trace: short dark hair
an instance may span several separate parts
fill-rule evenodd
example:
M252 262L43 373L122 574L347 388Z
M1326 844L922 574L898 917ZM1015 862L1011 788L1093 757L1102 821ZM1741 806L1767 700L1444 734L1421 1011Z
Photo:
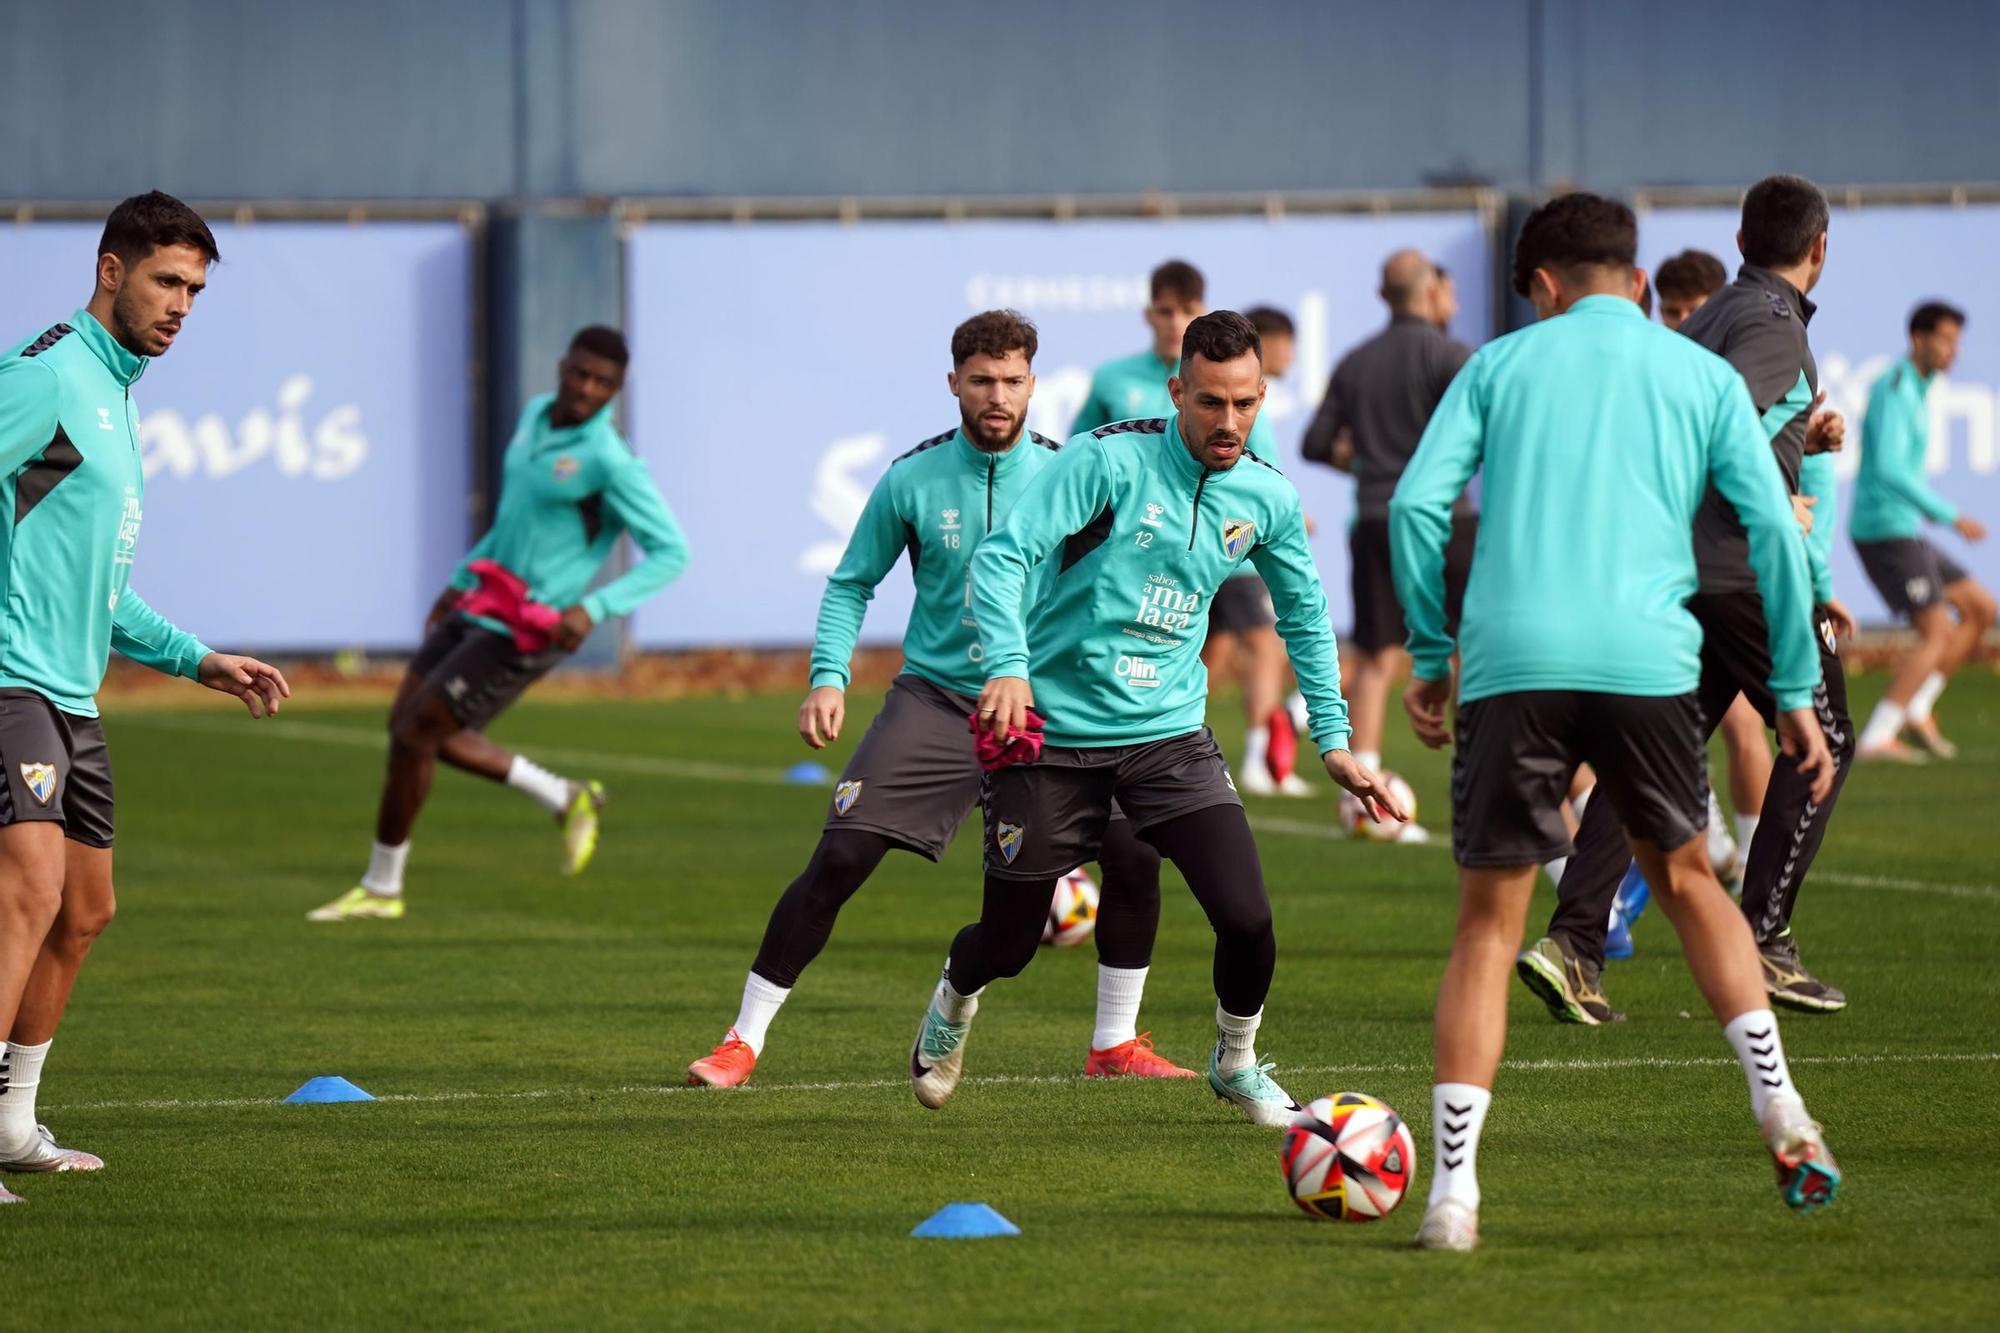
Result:
M569 345L569 352L582 351L611 361L624 370L629 364L629 350L625 339L618 330L603 325L592 325L579 330L573 337Z
M1291 318L1283 311L1271 306L1255 306L1243 313L1258 333L1260 340L1275 335L1287 337L1295 337L1295 327Z
M1706 298L1721 288L1727 282L1727 272L1721 260L1706 251L1689 248L1663 261L1653 273L1653 285L1664 295L1678 294Z
M1654 312L1654 283L1650 280L1644 280L1641 284L1638 303L1643 313L1650 319Z
M1804 261L1816 239L1828 230L1830 213L1825 196L1813 182L1797 175L1774 175L1755 183L1745 195L1741 214L1742 254L1747 263L1766 268L1787 266Z
M156 190L125 199L108 215L98 248L98 255L113 254L128 266L140 263L160 247L184 244L199 250L211 264L219 261L219 249L207 224L196 211L172 196Z
M1186 261L1175 259L1164 262L1154 269L1150 276L1150 299L1156 301L1169 292L1176 294L1189 303L1205 301L1205 279L1200 270Z
M1967 321L1963 311L1945 302L1933 300L1922 303L1913 311L1909 319L1908 332L1913 335L1934 332L1942 323L1956 323L1962 327Z
M1512 279L1514 291L1524 299L1531 295L1533 274L1538 269L1567 270L1588 267L1632 268L1636 265L1637 227L1633 211L1619 201L1579 191L1554 198L1534 209L1525 220L1515 248Z
M1031 365L1038 349L1038 330L1031 320L1011 309L988 310L967 319L956 328L950 341L954 367L961 366L974 356L982 355L1001 358L1013 351L1020 350Z
M1183 372L1189 360L1197 356L1218 363L1234 360L1248 352L1256 354L1261 364L1261 339L1257 329L1245 316L1233 311L1212 311L1191 321L1183 336L1180 361Z

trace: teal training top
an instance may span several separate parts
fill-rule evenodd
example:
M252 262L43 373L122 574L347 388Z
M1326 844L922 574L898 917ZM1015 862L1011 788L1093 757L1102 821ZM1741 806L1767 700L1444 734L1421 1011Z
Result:
M582 424L553 428L548 415L555 396L547 393L528 402L505 453L499 506L492 527L466 556L451 578L452 586L468 590L477 585L468 565L480 558L496 561L527 583L530 598L545 605L564 609L580 601L595 623L627 613L671 583L688 562L687 542L643 463L613 426L609 404ZM618 578L585 595L584 591L624 535L630 534L643 557ZM510 633L505 626L482 617L470 617L498 633Z
M1863 427L1861 452L1849 525L1852 541L1871 542L1917 537L1923 519L1946 525L1956 521L1959 511L1928 485L1926 465L1930 429L1927 397L1934 377L1921 375L1909 357L1901 358L1873 383Z
M1137 418L1163 417L1175 411L1166 383L1177 372L1177 362L1161 360L1150 348L1103 364L1094 372L1087 395L1071 426L1071 436L1089 432L1112 422Z
M1695 514L1710 481L1743 521L1776 663L1770 683L1781 709L1808 706L1820 681L1805 545L1742 378L1727 361L1651 321L1629 300L1601 294L1580 300L1566 313L1490 342L1476 352L1445 394L1391 500L1392 566L1419 678L1446 678L1454 645L1444 629L1444 558L1453 502L1474 472L1483 469L1482 514L1461 623L1462 701L1529 690L1577 690L1644 696L1677 696L1698 686L1701 629L1684 604L1698 587L1692 537Z
M904 638L905 669L945 689L976 696L984 683L983 651L970 608L969 567L976 546L1007 514L1031 479L1056 457L1057 442L1030 431L1003 453L985 453L970 442L961 429L934 436L896 458L874 488L821 601L811 659L811 686L849 686L849 666L869 600L895 563L907 550L916 594Z
M0 576L6 583L0 605L0 687L36 690L64 712L96 717L95 700L112 648L156 670L193 679L210 649L154 612L129 585L143 515L144 481L131 388L148 361L124 348L88 311L81 311L0 357L0 477Z
M1187 451L1176 415L1114 423L1072 438L1026 489L1003 523L974 553L971 588L973 613L986 652L986 676L1029 679L1050 743L1071 748L1137 744L1191 732L1203 726L1208 678L1199 656L1215 591L1247 559L1266 581L1309 713L1312 733L1321 752L1347 747L1349 727L1326 600L1307 542L1299 494L1277 469L1248 451L1227 470L1209 471ZM1048 564L1054 581L1037 601L1031 581Z
M1837 503L1838 487L1834 454L1821 453L1802 457L1800 471L1800 495L1814 498L1817 502L1812 511L1813 527L1807 538L1810 577L1815 603L1825 603L1835 596L1831 570L1832 547L1837 526Z

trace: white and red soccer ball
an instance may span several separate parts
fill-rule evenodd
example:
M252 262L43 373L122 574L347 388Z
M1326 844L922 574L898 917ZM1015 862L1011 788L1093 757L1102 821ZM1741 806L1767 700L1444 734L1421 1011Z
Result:
M1386 818L1378 823L1369 819L1359 798L1345 791L1341 793L1338 816L1341 826L1349 835L1384 842L1398 842L1406 839L1406 828L1415 826L1418 817L1416 797L1408 783L1398 774L1385 769L1379 774L1385 785L1409 817L1409 826Z
M1075 946L1090 938L1094 931L1099 903L1099 888L1081 868L1076 868L1057 881L1041 941L1045 945L1062 948Z
M1417 1172L1414 1138L1398 1114L1383 1102L1365 1094L1346 1092L1317 1099L1296 1116L1284 1134L1280 1162L1295 1204L1313 1218L1360 1222L1378 1220L1393 1211L1402 1200Z

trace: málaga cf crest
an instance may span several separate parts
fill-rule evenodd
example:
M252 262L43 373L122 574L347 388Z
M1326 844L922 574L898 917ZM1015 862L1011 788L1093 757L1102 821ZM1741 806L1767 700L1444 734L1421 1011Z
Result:
M838 782L834 796L834 807L836 815L845 816L860 799L863 786L863 779Z
M55 791L58 772L53 764L43 763L20 763L19 768L23 781L32 796L43 806L48 806Z
M1005 863L1012 864L1018 854L1025 828L1021 825L1002 821L997 824L996 845Z
M1255 524L1246 519L1224 519L1221 531L1222 542L1225 555L1231 559L1239 558L1251 545L1255 531Z

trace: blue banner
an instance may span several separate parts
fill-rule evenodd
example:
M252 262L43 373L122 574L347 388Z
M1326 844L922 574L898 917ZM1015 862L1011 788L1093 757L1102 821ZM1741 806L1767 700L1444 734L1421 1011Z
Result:
M160 612L214 644L261 650L411 647L420 637L423 616L468 543L471 478L472 246L468 231L454 222L262 223L214 227L222 257L172 349L148 368L136 387L148 492L133 584ZM9 295L0 346L31 337L86 303L92 288L99 223L49 223L0 229L0 289Z
M1930 396L1932 431L1928 468L1933 488L1990 527L2000 528L2000 443L1995 424L1995 386L2000 384L2000 259L1993 242L2000 233L2000 206L1876 206L1835 209L1830 226L1827 268L1811 299L1818 305L1809 333L1828 403L1847 415L1847 445L1835 464L1840 483L1834 556L1835 592L1864 624L1887 624L1893 619L1859 565L1846 531L1869 388L1882 371L1908 351L1907 317L1925 299L1943 299L1967 311L1969 317L1958 365L1934 384ZM1733 275L1741 259L1734 239L1740 218L1736 209L1658 209L1640 217L1641 263L1650 270L1685 247L1701 248L1720 258ZM2000 587L2000 543L1967 544L1948 528L1932 527L1926 535L1990 588Z
M628 247L629 433L688 532L694 556L687 577L633 617L639 645L796 644L810 640L820 594L872 487L894 456L959 422L946 386L951 331L984 308L1016 307L1041 329L1031 427L1064 438L1097 364L1149 346L1143 315L1151 267L1176 256L1204 270L1212 309L1275 304L1298 325L1297 359L1285 380L1272 383L1265 410L1280 442L1281 466L1303 492L1337 630L1350 624L1346 540L1353 485L1342 475L1299 461L1298 447L1337 356L1387 322L1376 292L1381 261L1399 246L1420 247L1453 272L1462 305L1454 331L1476 344L1491 326L1490 231L1476 213L1162 220L706 224L661 222L636 227ZM884 582L862 636L866 643L897 643L911 602L908 575L900 569Z

